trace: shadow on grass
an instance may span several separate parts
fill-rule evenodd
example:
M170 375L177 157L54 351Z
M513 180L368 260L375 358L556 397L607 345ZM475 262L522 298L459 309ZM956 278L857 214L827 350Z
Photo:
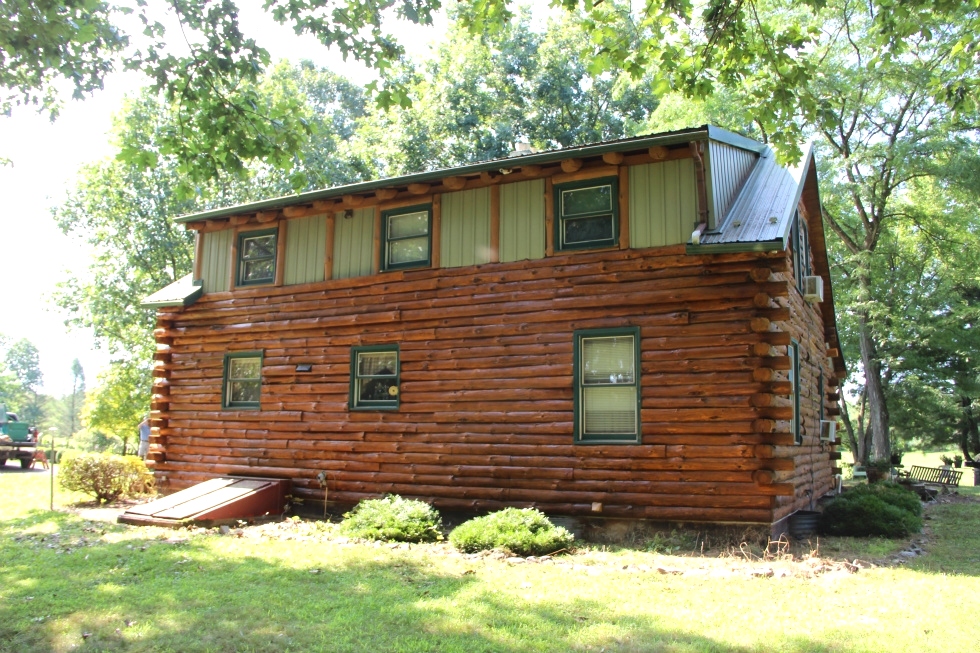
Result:
M0 651L276 651L466 652L581 651L743 651L703 635L684 632L643 615L620 614L597 601L563 598L558 590L553 601L524 601L466 573L439 571L426 556L363 546L330 548L320 543L288 543L292 556L270 559L247 556L248 541L202 535L182 542L138 537L110 544L98 539L98 529L122 530L64 514L35 511L26 519L6 522L0 548L5 564L0 573ZM812 642L782 640L782 650L823 651Z

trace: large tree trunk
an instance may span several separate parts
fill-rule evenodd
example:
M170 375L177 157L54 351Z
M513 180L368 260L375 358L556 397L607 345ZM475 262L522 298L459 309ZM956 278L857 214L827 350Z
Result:
M889 416L885 399L881 371L881 365L873 338L869 331L867 314L862 314L860 322L860 347L868 404L868 426L871 442L870 459L875 460L886 460L890 459Z
M973 397L960 396L960 402L962 411L960 421L959 436L961 449L966 460L973 460L974 455L980 454L980 428L973 410Z

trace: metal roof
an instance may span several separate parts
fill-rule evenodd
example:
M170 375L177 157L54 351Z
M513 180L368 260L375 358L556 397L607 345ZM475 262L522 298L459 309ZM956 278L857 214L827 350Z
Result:
M779 164L772 150L766 148L759 156L751 173L732 206L716 228L701 235L699 247L717 248L726 245L731 248L770 249L785 249L793 217L802 192L802 181L805 169L790 171ZM804 157L805 167L811 159L809 152Z
M353 195L371 192L381 188L437 181L449 176L463 176L488 171L554 163L568 158L600 156L604 153L670 145L698 140L715 140L740 148L760 153L766 150L766 146L744 136L710 125L699 127L560 149L537 153L498 159L460 166L340 186L191 214L176 218L176 222L183 223L212 219L220 219L235 215L282 209L286 207L334 198L349 194Z
M149 296L141 302L141 307L147 308L178 307L186 306L197 300L203 292L203 283L199 281L195 282L192 274L188 274Z

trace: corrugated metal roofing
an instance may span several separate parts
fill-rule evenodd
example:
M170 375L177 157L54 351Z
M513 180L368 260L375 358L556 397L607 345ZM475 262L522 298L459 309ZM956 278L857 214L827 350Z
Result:
M584 145L476 163L467 165L363 182L308 192L230 207L211 210L176 218L176 222L183 223L208 219L218 219L237 214L280 209L289 206L338 197L347 194L362 194L386 187L431 182L452 175L465 175L511 167L552 163L566 158L597 156L603 153L645 148L653 146L664 146L696 140L712 139L745 149L758 152L764 150L765 146L747 137L710 125L700 127Z
M773 152L768 149L760 154L750 175L733 204L717 229L705 232L700 239L700 246L767 244L775 248L785 248L792 221L802 190L802 170L793 172L783 167L777 162ZM804 160L809 161L809 154Z

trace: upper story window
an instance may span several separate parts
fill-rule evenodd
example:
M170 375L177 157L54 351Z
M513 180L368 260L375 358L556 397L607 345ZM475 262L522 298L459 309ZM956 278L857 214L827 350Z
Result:
M350 408L356 410L372 410L395 409L399 408L399 350L397 345L383 345L385 346L353 347L351 354L351 369Z
M618 178L603 178L559 185L555 185L555 219L557 234L557 250L592 248L615 246L618 242Z
M244 232L238 235L238 268L237 285L241 286L273 283L275 281L277 242L277 229L269 230Z
M222 403L223 408L260 408L262 352L236 352L225 354L224 363Z
M803 291L805 287L805 277L813 275L810 253L808 230L806 223L797 211L797 213L794 218L792 234L793 259L795 280L798 288Z
M388 270L416 267L429 267L431 259L431 221L432 213L431 206L425 205L385 211L382 215L383 231L382 253L383 269Z
M638 443L640 438L639 328L578 331L574 333L574 413L576 442L609 442Z

